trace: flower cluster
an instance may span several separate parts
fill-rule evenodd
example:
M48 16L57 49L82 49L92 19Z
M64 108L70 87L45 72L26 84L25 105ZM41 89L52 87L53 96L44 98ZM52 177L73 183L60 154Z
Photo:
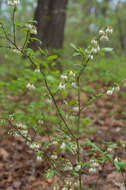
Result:
M40 73L40 69L38 67L36 70L35 68L35 73Z
M81 170L81 164L79 164L74 168L76 170L74 171L78 171L77 172Z
M98 53L100 50L100 48L97 40L91 40L91 44L94 46L91 48L91 53L94 54Z
M37 153L37 159L38 161L42 161L43 160L41 152L42 153L41 149L40 151L41 146L41 142L39 142L31 141L31 137L29 136L26 137L30 140L28 142L27 140L27 145L33 150L35 150L33 151Z
M60 185L56 184L53 186L53 190L59 190L59 186Z
M22 52L18 49L13 49L13 52L19 54Z
M39 121L38 119L38 124L43 125L44 123L44 122L41 118Z
M58 157L56 153L55 153L51 155L51 159L54 160L56 160Z
M42 155L39 153L41 153L40 151L37 155L37 160L39 161L43 161Z
M70 82L71 86L74 87L76 86L75 79L75 73L72 71L71 71L67 74L62 74L61 77L61 82L60 82L58 87L61 91L62 90L66 88L66 83L69 82Z
M24 136L22 137L27 137L28 135L27 126L21 123L17 123L16 125L18 129L18 130L20 133L20 135Z
M92 41L91 39L91 46L89 46L86 50L85 48L85 53L86 53L88 58L92 60L93 60L94 56L94 54L97 54L100 50L100 48L97 40L93 39Z
M21 123L17 123L16 122L15 127L17 127L17 130L16 128L13 130L14 129L10 130L9 130L8 134L10 134L14 136L15 137L21 137L25 138L26 142L27 140L27 145L36 152L37 152L37 160L42 161L42 157L40 147L41 147L41 143L39 142L32 141L31 136L29 134L28 130L28 126L24 125L26 124Z
M16 6L20 4L20 0L8 0L8 5L11 6Z
M73 111L76 112L80 111L79 110L79 107L73 107Z
M54 140L53 142L52 140L52 145L57 145L58 143L58 141Z
M16 123L15 126L18 128L16 129L15 127L15 130L11 130L7 133L11 134L16 137L21 137L21 136L25 138L30 139L30 137L28 137L28 133L27 126L24 124L20 123Z
M73 155L77 153L77 144L73 142L72 142L70 143L69 144L69 145L71 149L71 151Z
M114 87L112 89L108 90L107 90L106 94L108 95L112 95L114 92L118 92L120 89L120 87L118 86Z
M72 190L72 188L67 187L63 187L62 190Z
M28 83L26 86L26 88L28 88L30 90L34 90L35 88L36 87L32 84Z
M40 148L40 144L35 142L31 144L29 144L29 146L30 148L36 150L38 150Z
M58 88L61 90L65 89L66 85L61 83L60 83Z
M113 150L113 148L112 147L108 147L107 150L108 152L112 152Z
M87 49L85 49L85 52L87 56L87 58L92 60L93 59L95 54L97 54L100 50L99 40L102 41L108 41L109 39L109 35L112 34L113 30L112 27L107 27L105 31L104 29L99 30L99 37L96 39L92 39L91 42L90 47L89 45Z
M21 123L17 123L16 126L23 129L27 129L27 126L26 125Z
M30 33L36 35L37 34L37 30L35 26L32 24L28 24L30 23L26 24L25 26Z
M61 146L60 147L60 148L62 152L66 151L69 146L69 149L70 151L73 155L77 154L77 144L74 142L70 142L66 144L65 142L62 142Z
M62 190L72 190L78 187L79 187L79 181L75 181L77 180L71 178L67 178L66 180L65 178L65 183L63 188L62 186ZM55 190L55 188L53 189Z
M65 162L63 168L64 171L72 171L73 169L73 167L70 161L69 160L65 160Z
M99 32L101 42L102 41L108 41L109 39L109 34L110 36L113 32L113 30L111 26L109 27L108 27L104 30L105 29L101 29Z
M39 142L30 142L32 141L28 142L27 140L27 145L37 153L37 159L38 161L42 161L43 160L40 148L41 148L41 143Z
M118 163L119 161L119 159L117 157L114 159L114 163Z
M94 160L90 160L90 163L91 167L89 168L89 172L92 173L98 172L97 171L98 166L99 168L99 163Z

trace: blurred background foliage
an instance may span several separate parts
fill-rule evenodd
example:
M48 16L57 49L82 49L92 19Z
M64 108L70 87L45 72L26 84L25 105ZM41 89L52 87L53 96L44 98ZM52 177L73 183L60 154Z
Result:
M93 60L93 63L89 69L91 73L92 78L88 80L100 80L102 75L104 81L119 81L124 78L125 78L126 74L125 68L126 64L126 13L126 0L76 0L69 0L67 7L67 17L65 29L65 33L64 46L62 56L62 60L61 60L63 67L70 66L74 63L78 63L77 58L72 57L73 50L70 46L71 42L75 44L80 47L87 48L88 44L92 38L97 33L100 28L111 25L114 30L114 32L109 42L106 43L106 47L107 46L113 47L114 51L110 54L102 58L97 57L97 60ZM1 67L0 74L3 78L3 75L7 76L6 73L9 72L8 75L11 75L13 73L18 73L19 67L23 66L19 64L21 60L17 59L16 60L8 54L6 50L1 49L0 59L1 61ZM18 9L20 10L16 14L16 20L20 20L23 23L27 22L33 19L36 6L37 6L37 0L21 0L21 4ZM9 20L8 25L10 24L12 19L11 17L12 9L7 6L7 0L0 0L0 20ZM20 29L17 33L17 38L19 48L24 35ZM15 70L16 66L12 68L12 65L17 65L18 70ZM9 62L9 66L7 68L6 66Z

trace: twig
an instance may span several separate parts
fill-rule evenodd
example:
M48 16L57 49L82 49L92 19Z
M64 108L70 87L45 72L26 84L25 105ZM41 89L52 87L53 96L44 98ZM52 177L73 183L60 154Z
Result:
M16 44L16 33L15 20L16 7L14 7L12 19L13 24L13 28L14 40L14 44Z
M80 79L81 75L86 67L87 63L88 63L88 59L85 65L84 63L83 65L84 60L84 56L83 58L82 63L83 66L80 71L77 77L77 81L78 91L77 97L78 101L78 110L79 108L78 113L77 128L77 136L78 136L76 141L77 147L77 159L79 164L80 160L80 146L79 142L80 130L80 123L81 109L81 103L80 99L81 95L80 86ZM80 190L82 190L82 181L81 170L79 173L79 182Z
M29 35L29 31L27 31L26 39L25 40L22 48L22 52L23 52L28 42Z

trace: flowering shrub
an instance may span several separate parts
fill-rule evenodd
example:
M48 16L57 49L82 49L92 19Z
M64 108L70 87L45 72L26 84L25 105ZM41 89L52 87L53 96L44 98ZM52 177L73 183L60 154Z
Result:
M6 40L7 46L12 52L18 56L24 56L26 59L23 72L24 75L17 77L17 79L12 81L6 85L6 89L14 95L16 92L16 95L26 94L29 99L27 103L22 101L18 104L11 105L8 115L4 116L5 122L8 122L11 127L9 133L17 137L22 136L26 141L27 145L37 153L37 159L42 162L47 159L51 164L51 166L44 175L48 178L52 177L56 175L62 180L62 190L68 190L77 189L82 190L83 186L82 181L82 174L95 173L99 171L101 166L108 160L116 167L118 171L122 171L125 167L125 164L118 158L114 159L110 153L113 147L109 147L105 152L94 143L87 139L82 144L81 139L81 129L83 125L82 111L84 107L81 103L82 83L81 78L89 63L100 53L112 51L112 48L102 48L101 41L109 41L109 38L113 31L112 27L107 27L99 31L96 37L92 39L87 49L77 47L73 44L70 44L74 50L73 56L77 56L81 59L81 63L78 64L75 72L72 68L66 70L60 75L59 70L51 71L48 65L57 59L57 55L53 55L49 56L47 50L44 50L39 47L37 52L35 52L31 49L27 48L30 40L39 40L35 38L31 38L31 34L37 34L36 26L31 21L26 24L18 23L15 20L15 13L20 0L9 0L7 5L11 5L13 9L13 20L12 24L13 28L13 33L10 34L6 29L4 24L1 21L1 31L4 35ZM16 40L16 30L18 26L26 35L23 44L19 47ZM84 160L83 153L85 147L90 147L94 152L90 160ZM96 94L85 103L87 107L104 94ZM115 85L112 89L105 91L108 95L112 95L114 91L119 91L119 86ZM44 128L47 132L47 141L42 141L42 136ZM95 158L95 152L99 152L101 156L100 156L99 160ZM54 189L55 190L59 189L58 184L55 184ZM68 97L71 93L74 94L70 100ZM73 158L73 162L70 158L71 155ZM48 154L47 150L52 150Z
M8 5L12 6L16 6L19 5L20 1L21 0L8 0Z

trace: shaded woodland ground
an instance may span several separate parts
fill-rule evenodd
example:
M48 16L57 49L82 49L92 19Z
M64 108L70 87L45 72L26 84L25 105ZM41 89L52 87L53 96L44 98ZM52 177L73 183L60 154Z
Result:
M32 149L29 148L24 139L20 138L16 138L7 134L7 130L8 126L6 127L0 130L0 190L52 190L55 183L61 184L59 179L56 176L52 179L47 180L44 176L44 172L50 167L50 163L44 159L44 162L37 161L36 156ZM83 112L84 116L90 117L94 122L89 127L89 139L100 145L103 141L108 142L118 143L118 148L113 149L110 153L114 155L114 158L118 157L125 161L126 161L126 146L124 146L126 143L126 102L125 98L121 92L118 93L111 96L107 96L98 100L86 110ZM89 175L83 175L83 179L84 189L101 190L125 190L126 188L122 181L126 181L126 174L123 172L123 176L117 172L114 166L107 161L102 168L100 166L97 172ZM85 147L84 154L84 159L87 160L89 159L90 149ZM80 140L83 141L86 139L85 134L83 134ZM89 84L96 88L97 85L93 83ZM43 139L47 139L43 135ZM47 149L46 151L52 151ZM96 158L98 156L96 152ZM124 143L122 147L122 142Z

